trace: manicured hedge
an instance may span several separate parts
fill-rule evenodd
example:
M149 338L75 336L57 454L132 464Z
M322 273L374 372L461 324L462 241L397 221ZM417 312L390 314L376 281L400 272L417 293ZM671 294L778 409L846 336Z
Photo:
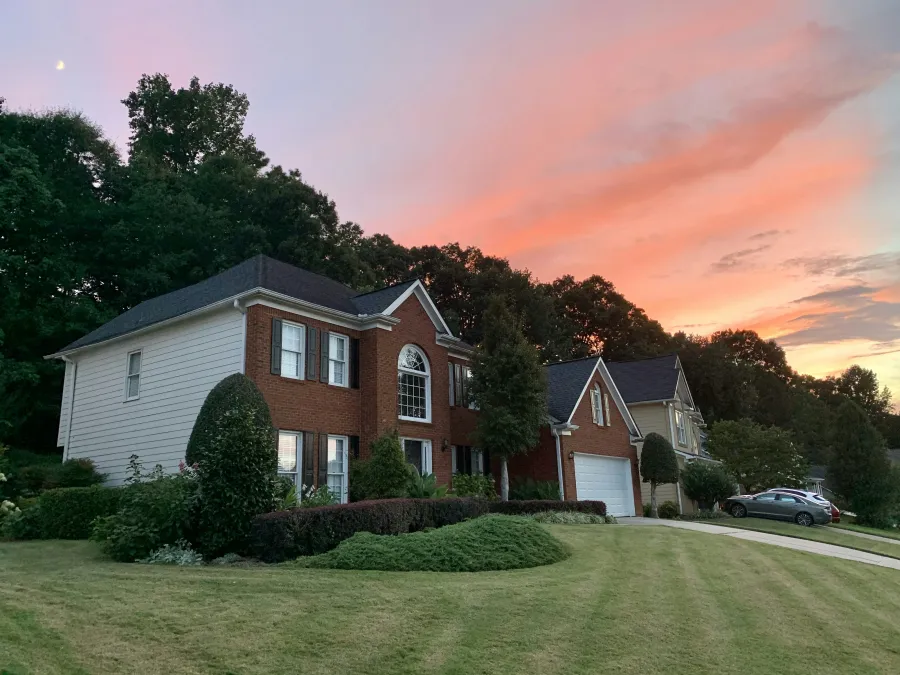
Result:
M118 488L91 486L93 487L61 488L46 491L41 494L37 503L38 514L42 539L88 539L91 534L91 524L95 518L113 515L118 511L122 491Z
M578 512L606 516L606 504L601 501L580 501L570 500L566 501L552 500L511 500L506 502L499 501L489 503L489 509L491 513L498 513L506 515L530 515L541 512L550 511L559 511Z
M251 546L255 556L267 562L277 562L327 552L357 532L367 532L375 534L399 534L419 531L429 527L442 527L487 514L489 504L482 499L443 499L399 499L368 501L306 509L300 508L274 512L259 516L254 520L251 530Z

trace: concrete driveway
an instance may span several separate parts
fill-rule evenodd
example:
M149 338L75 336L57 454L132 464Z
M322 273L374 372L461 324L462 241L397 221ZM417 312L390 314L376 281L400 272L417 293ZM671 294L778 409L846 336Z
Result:
M900 559L897 559L834 545L779 535L704 523L679 521L638 517L625 517L617 519L619 523L634 526L663 526L691 530L716 535L725 536L779 546L796 550L900 570Z

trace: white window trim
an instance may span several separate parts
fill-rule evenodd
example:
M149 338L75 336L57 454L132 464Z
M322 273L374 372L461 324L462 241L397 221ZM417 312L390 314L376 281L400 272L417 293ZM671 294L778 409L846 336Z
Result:
M344 455L343 460L342 489L341 494L336 496L339 504L345 504L348 502L349 484L349 437L344 435L327 434L328 442L332 439L343 441L343 451ZM329 473L326 466L326 488L329 475L335 475Z
M142 348L128 352L126 356L124 387L124 401L127 402L138 400L140 399L144 361L143 358ZM129 369L131 356L135 354L140 354L140 365L137 374L130 374ZM129 378L137 375L138 387L138 393L134 396L129 396Z
M598 426L605 426L604 399L602 389L596 382L591 391L591 404L593 416L593 422Z
M298 500L302 499L302 495L303 487L302 482L303 462L303 432L278 429L278 436L284 435L288 436L292 436L296 438L296 468L294 473L295 477L295 484ZM287 475L286 472L282 472L276 469L277 475Z
M430 440L426 439L410 437L401 437L400 439L405 459L405 441L414 441L422 443L422 459L421 463L422 467L422 475L433 473L432 462L432 443Z
M412 344L406 344L401 349L398 355L397 363L398 381L399 387L399 376L400 372L425 377L426 414L424 418L404 416L399 414L399 402L398 405L398 419L404 421L409 421L423 423L432 423L431 376L430 363L426 354L422 349ZM425 372L417 371L404 368L400 365L400 357L409 347L418 352L422 358L425 366ZM412 440L421 440L419 439L409 439Z
M328 384L333 386L349 388L349 356L350 340L348 336L339 333L329 332L329 339L328 379ZM333 351L330 342L331 338L336 338L342 340L344 344L344 359L342 362L344 366L343 375L344 373L344 383L335 382L333 376L333 362L338 360L332 358Z
M674 413L676 436L677 444L683 447L687 447L687 432L685 422L685 416L683 412L675 408Z
M306 376L305 370L306 366L307 334L305 325L285 320L282 320L281 353L281 357L282 361L280 370L281 372L280 376L287 379L300 380L304 380ZM293 352L299 354L300 373L299 376L289 375L285 374L283 365L284 345L284 326L290 326L299 329L302 335L301 339L300 352Z

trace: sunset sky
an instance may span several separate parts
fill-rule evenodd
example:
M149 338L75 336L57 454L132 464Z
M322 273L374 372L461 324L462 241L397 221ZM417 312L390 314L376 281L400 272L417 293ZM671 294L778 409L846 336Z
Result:
M166 72L181 87L196 73L202 82L224 81L249 95L248 129L275 163L301 169L305 178L336 200L342 218L359 222L368 233L386 232L405 245L459 241L505 257L543 280L600 273L668 329L704 333L726 327L751 327L779 340L797 370L821 376L855 363L874 369L900 402L900 1L683 1L519 0L264 2L34 2L5 3L0 11L0 93L12 109L72 106L100 124L123 149L129 133L123 99L143 73Z

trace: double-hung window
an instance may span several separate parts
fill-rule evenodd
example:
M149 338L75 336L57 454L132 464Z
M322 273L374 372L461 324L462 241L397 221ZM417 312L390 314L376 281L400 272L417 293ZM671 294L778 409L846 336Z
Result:
M595 424L602 426L605 424L603 395L601 387L595 384L591 391L591 397L592 419Z
M677 443L682 446L687 446L685 420L684 415L682 411L675 409L675 423L677 435Z
M328 382L333 385L347 387L348 385L348 345L349 341L347 337L339 334L329 333L329 363Z
M487 454L470 446L454 446L452 457L452 474L482 475L490 472L489 462L489 458Z
M300 469L302 465L303 437L301 433L279 431L278 438L278 475L287 479L297 488L298 494L302 486L300 479Z
M282 322L281 361L281 376L296 379L303 379L305 375L305 360L304 356L305 340L305 330L304 326Z
M429 364L424 352L412 345L407 345L401 350L398 361L398 418L405 420L431 422L431 388Z
M127 355L126 368L125 397L126 401L138 399L140 394L140 385L142 362L142 352L140 350L131 352Z
M344 436L337 436L329 435L327 441L327 487L339 503L347 503L348 491L347 472L348 462L348 438Z
M476 409L476 405L472 399L470 392L470 386L472 374L471 368L458 363L450 363L449 364L450 392L450 406L467 407L471 409Z

